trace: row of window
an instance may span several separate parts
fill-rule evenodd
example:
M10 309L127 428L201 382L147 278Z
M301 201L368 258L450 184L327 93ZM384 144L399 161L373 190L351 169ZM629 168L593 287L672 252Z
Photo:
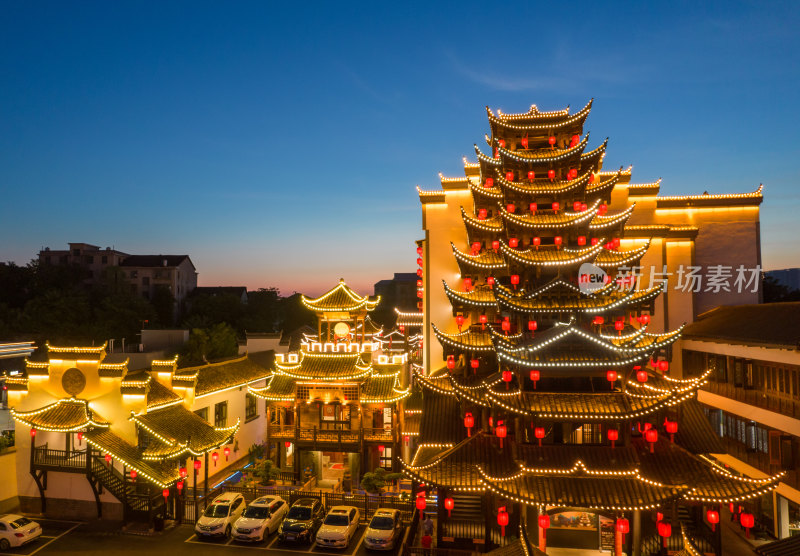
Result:
M795 445L791 436L780 431L770 429L751 420L743 419L737 416L716 408L704 407L704 411L715 432L721 437L728 438L744 445L747 451L757 453L768 454L770 464L780 466L784 469L794 469L796 465Z
M767 392L778 393L800 399L800 369L796 366L740 358L688 350L684 350L684 367L688 374L695 375L702 374L706 369L711 370L710 379L715 382L731 384L735 386Z
M220 428L228 427L228 402L225 401L214 404L214 426ZM246 395L245 418L246 422L258 416L258 398L249 394ZM209 406L201 409L196 410L195 413L203 419L209 422ZM265 411L268 403L265 400Z

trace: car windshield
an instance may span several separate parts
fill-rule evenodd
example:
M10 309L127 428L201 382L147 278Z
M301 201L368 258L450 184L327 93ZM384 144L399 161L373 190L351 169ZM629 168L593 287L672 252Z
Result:
M29 524L33 522L29 519L24 517L22 517L18 519L10 523L10 524L13 529L17 529L24 526Z
M213 518L228 517L229 505L216 504L211 506L210 506L205 510L204 515L206 517Z
M384 530L391 530L394 525L394 520L390 517L373 517L369 527L373 529Z
M348 518L346 514L329 514L325 519L324 524L331 526L348 526L349 522Z
M269 511L267 507L262 507L250 506L246 508L242 516L246 518L259 519L266 519L269 515Z
M311 518L311 509L307 507L292 507L288 513L287 518L295 520L307 520Z

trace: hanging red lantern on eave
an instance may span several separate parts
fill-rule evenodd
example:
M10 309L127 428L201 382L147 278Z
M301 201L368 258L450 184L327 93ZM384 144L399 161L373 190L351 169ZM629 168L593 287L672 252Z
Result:
M165 503L169 496L169 489L166 489L166 488L162 490L162 496L164 497L165 501Z
M528 148L529 142L528 136L526 136L521 138L520 142L523 148L527 149Z
M706 516L707 520L710 524L714 533L716 525L720 519L719 512L713 509L708 509Z
M537 251L541 243L541 238L537 236L536 236L532 238L532 244Z
M455 360L453 355L449 355L447 358L446 365L447 369L451 371L454 370L455 366Z
M477 370L479 368L480 364L480 363L479 359L471 359L470 364L470 365L473 370Z
M506 510L504 506L499 508L497 518L497 522L501 529L501 536L505 537L505 528L509 522L509 515Z
M509 182L514 180L514 172L512 171L507 171L505 175L507 181L509 181Z
M655 428L651 428L644 431L645 439L650 445L650 453L654 453L654 446L658 439L658 433Z
M534 389L538 388L537 387L537 383L540 379L540 371L538 370L531 370L529 375L530 379L533 383Z
M35 438L36 434L37 434L37 430L35 428L31 428L30 433L31 438Z
M195 470L199 470L201 468L202 464L200 460L199 459L195 459L193 465Z
M615 429L608 429L607 434L608 438L612 445L612 450L615 446L615 442L618 440L619 436L619 431Z
M219 455L216 451L212 453L212 459L215 466L219 457Z
M514 249L518 248L519 244L519 239L515 237L511 237L513 238L509 238L509 246Z
M584 236L578 236L577 241L578 245L581 246L585 246L586 244L586 237Z
M495 428L495 435L499 438L500 442L500 448L503 449L503 440L507 435L507 427L502 423L505 423L501 420Z
M644 370L638 370L636 374L637 381L641 383L643 383L647 382L648 376L647 372Z
M672 532L671 524L667 522L663 521L659 521L657 525L658 534L662 537L663 541L663 545L666 549L667 539L671 536Z
M538 446L541 447L542 443L542 439L545 437L546 433L544 427L535 427L534 430L534 435L536 439L537 437L538 442Z
M488 322L488 318L486 314L481 314L479 317L479 321L481 325L481 329L484 330L485 328L486 323Z
M416 250L417 254L421 256L423 253L423 248L420 246L416 248Z
M449 518L451 516L451 512L454 507L454 499L450 497L446 497L444 501L444 506L446 510L447 508Z
M110 453L106 453L104 457L107 464L110 464L112 460L113 459L111 454Z
M576 134L571 137L570 147L574 147L577 146L580 140L580 136Z
M560 236L555 236L554 239L554 244L558 250L561 246L563 242L563 238Z
M130 472L130 476L134 483L138 475L138 473L137 471L132 469Z
M556 174L555 170L551 169L552 170L548 170L548 178L550 181L554 181Z
M487 218L488 213L487 209L486 209L483 208L478 210L478 218L479 220L483 220Z
M668 371L669 367L669 362L665 360L662 360L658 362L658 367L661 372L665 372Z
M556 137L551 135L548 139L548 142L551 147L552 148L556 143Z
M504 148L505 148L506 144L505 140L503 139L498 139L498 143L499 147Z
M535 179L535 171L531 170L529 170L527 174L528 179L532 181Z
M510 281L512 285L516 288L516 287L520 282L520 276L516 274L512 274L510 277Z
M536 320L529 320L527 326L528 330L533 333L534 332L538 329L538 324Z
M511 371L507 370L503 370L501 374L502 375L502 379L506 384L506 389L509 389L509 384L513 379L513 374Z
M484 183L485 188L492 188L493 186L493 178L486 178L485 182Z
M557 213L560 209L560 203L556 201L557 202L553 202L551 206L552 210Z
M465 317L462 315L457 315L455 318L456 323L459 330L463 327L465 321Z
M468 436L471 436L471 429L473 428L474 424L474 418L471 412L467 412L465 415L464 420L464 425L466 429L467 427Z

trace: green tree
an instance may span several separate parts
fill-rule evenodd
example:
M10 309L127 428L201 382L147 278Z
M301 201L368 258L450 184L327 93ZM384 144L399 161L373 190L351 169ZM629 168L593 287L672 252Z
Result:
M275 480L278 476L280 472L271 459L267 459L258 465L254 473L255 476L261 479L261 484L266 485Z
M234 330L227 323L218 323L206 329L198 328L192 330L189 339L181 351L181 366L187 366L200 365L207 361L238 355L238 344Z

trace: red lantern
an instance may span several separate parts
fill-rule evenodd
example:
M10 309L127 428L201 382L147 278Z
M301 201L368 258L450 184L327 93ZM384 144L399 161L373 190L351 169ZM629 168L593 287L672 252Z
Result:
M624 321L616 321L614 325L615 330L617 330L619 335L621 335L621 333L624 328Z
M550 136L548 140L549 145L552 147L555 145L556 141L556 137L554 136Z
M542 444L541 440L545 437L545 431L544 427L535 427L534 431L534 435L538 440L538 444L540 448Z
M513 204L508 204L506 207L507 212L512 213L514 213L516 209L516 206Z
M419 270L418 268L416 272L418 277L422 277L423 276L423 272L421 268Z
M454 507L454 502L453 498L447 497L444 501L444 507L447 509L448 513L448 517L452 516L451 515L451 512Z
M505 148L506 144L504 139L500 139L498 140L498 144L501 148Z
M493 186L493 178L487 178L485 181L485 188L492 188Z
M383 454L385 451L385 446L383 445L378 445L378 449L379 453Z
M528 330L533 333L534 332L538 329L538 324L536 320L529 320L527 326Z
M455 366L455 362L454 357L453 355L449 355L447 359L446 364L447 369L451 371L454 370Z
M659 512L656 513L656 523L663 521L664 517L663 513L659 511Z
M581 246L585 246L586 244L586 237L584 236L578 236L577 241L578 245Z
M540 379L540 371L536 370L531 370L530 373L530 379L533 383L534 387L535 390L537 386L537 383Z
M182 478L187 476L187 471L186 467L182 467L179 469L179 473Z
M580 209L582 213L588 209L588 205L585 203L581 203L581 207Z
M505 510L505 506L498 509L497 522L501 529L501 536L505 537L505 528L509 522L509 515Z
M590 243L591 243L592 247L593 246L598 244L598 238L592 238Z
M486 279L486 284L489 285L490 289L494 284L495 282L495 278L492 276L488 276Z
M608 206L604 203L602 204L600 204L598 208L598 215L605 215L607 211Z
M666 549L667 538L671 536L672 532L670 523L663 521L659 521L657 527L658 533L663 539L663 544Z
M136 470L132 470L131 469L130 474L131 479L135 482L136 478L137 478L138 474Z
M35 438L37 432L35 428L31 428L30 433L31 438Z
M496 147L494 150L494 157L495 159L499 159L500 157L499 151Z
M613 247L614 249L618 249L620 245L620 239L618 238L614 238L612 242L613 243Z
M522 137L520 142L523 148L527 149L529 144L528 137L526 136L524 137Z
M595 316L593 319L593 324L596 325L600 325L604 324L604 317L600 316Z
M536 213L536 212L538 208L538 204L534 202L529 204L529 209L531 213Z
M285 441L285 448L287 448L287 449L291 447L292 443L289 441Z
M510 276L510 278L511 284L515 286L515 290L516 288L520 281L520 279L519 275L515 274L514 274Z
M546 552L546 532L550 525L550 516L546 514L538 516L538 525L541 530L541 534L539 546L539 550L542 552Z
M404 438L405 445L407 446L409 445L410 437L411 436L405 435Z
M468 432L468 436L471 436L471 429L474 425L474 418L471 412L467 412L465 415L464 420L464 425Z
M579 201L574 201L573 206L573 211L577 212L580 210L581 202Z
M527 175L528 179L532 181L533 180L535 179L535 171L531 170L527 172Z
M500 444L501 450L503 447L503 440L507 435L507 429L503 422L499 420L498 425L495 429L496 436L500 439Z
M624 518L618 518L616 522L616 531L624 535L629 532L629 521ZM624 540L623 543L624 545Z
M551 207L554 212L558 212L560 208L560 203L558 202L553 202Z
M194 460L194 468L195 470L199 470L201 467L201 462L199 459L195 459L197 460Z
M423 286L423 281L421 280L417 280L417 286L418 288L422 288Z
M578 134L572 136L570 144L570 147L574 147L575 146L579 143L580 137Z
M590 184L595 182L595 177L594 173L591 173L589 177L589 182Z
M478 218L479 220L483 220L487 218L488 213L487 209L479 209L478 212Z
M480 363L479 359L471 359L470 363L471 367L473 370L477 370L479 367Z
M416 250L417 254L421 256L423 253L423 248L420 246L416 248Z
M399 325L398 328L401 333L404 333L405 331L405 325Z
M212 459L215 467L219 456L217 452L216 451L212 453Z
M423 266L423 260L422 258L418 258L416 262L417 262L418 266Z
M227 445L225 448L224 446L223 452L227 461L231 451L229 447Z
M422 298L423 296L424 295L422 290L418 290L417 292L417 296L418 298Z
M498 250L500 245L498 240L493 240L492 243L492 247L494 251L496 251Z
M678 421L671 421L667 420L665 423L665 428L666 432L670 435L670 442L674 442L674 436L678 431Z
M184 486L184 485L183 481L179 481L176 483L176 487L178 491L179 495L180 495Z
M511 171L507 171L505 176L507 181L513 181L514 177L514 173Z
M537 236L532 238L532 244L535 248L537 251L541 242L541 238Z
M461 329L465 321L465 317L462 315L457 315L455 318L457 326L459 330Z
M165 500L165 504L169 496L169 490L167 489L163 489L162 492L162 496L163 496Z
M506 389L510 388L509 387L509 383L512 381L513 377L513 373L511 371L507 370L503 370L502 373L502 379L506 384Z
M484 314L483 314L479 316L479 321L481 325L482 330L486 329L485 328L485 326L488 321L488 317Z
M465 277L464 282L465 291L468 292L472 289L472 279L470 278L466 278Z
M668 371L669 367L669 362L665 360L662 360L658 362L658 367L661 372L665 372Z
M425 494L421 492L417 497L416 500L416 507L420 512L420 516L422 520L423 513L426 507L426 499L424 495Z
M612 445L612 450L615 446L615 442L618 440L619 434L618 430L614 429L610 429L607 431L608 439L610 440Z
M557 249L559 249L563 242L563 238L560 236L555 236L554 239L554 244L555 244Z
M648 314L643 314L642 317L641 315L642 323L646 325L649 324L650 320L650 315Z
M654 428L650 428L645 431L645 439L650 445L650 453L654 453L654 446L658 439L658 431Z
M554 180L556 175L555 170L551 170L553 169L549 170L548 171L548 178L551 182L552 181Z
M79 445L82 441L83 435L83 432L82 431L78 431L77 434L77 438Z
M518 238L514 237L513 237L509 239L509 246L512 248L518 248L519 244L519 242Z
M479 242L473 242L471 245L471 251L472 255L474 255L478 254L481 248L481 243Z
M717 523L719 523L720 516L718 511L712 509L708 509L706 514L707 520L712 526L712 531L715 531L715 527Z
M105 462L108 464L110 464L112 460L112 456L110 453L106 453L105 456Z
M636 374L637 379L640 383L644 383L647 382L648 376L646 371L644 370L638 370Z
M613 370L608 370L610 371L607 371L606 377L610 384L612 389L614 388L614 384L617 380L618 376L617 372Z
M573 179L577 177L578 171L577 173L577 169L574 168L569 170L568 177L569 179Z

